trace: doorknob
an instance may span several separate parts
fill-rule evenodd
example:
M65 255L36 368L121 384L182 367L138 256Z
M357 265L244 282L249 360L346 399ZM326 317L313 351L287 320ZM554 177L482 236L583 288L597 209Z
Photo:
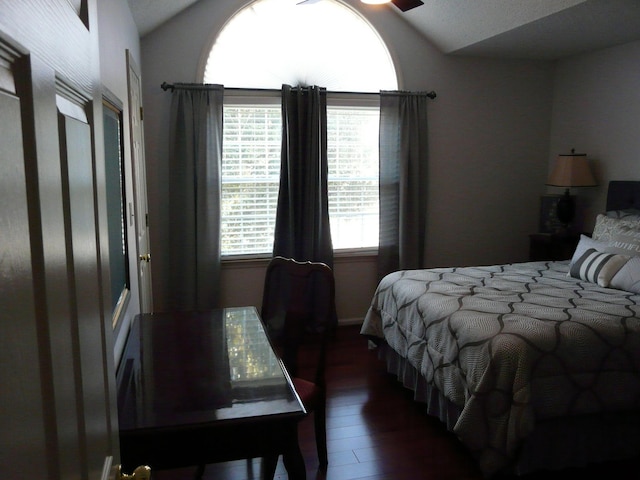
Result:
M121 470L121 465L116 465L115 480L150 480L151 476L151 471L150 467L146 466L139 466L135 469L131 475L123 474Z
M151 255L149 254L143 254L139 256L139 260L142 261L150 262L151 258Z

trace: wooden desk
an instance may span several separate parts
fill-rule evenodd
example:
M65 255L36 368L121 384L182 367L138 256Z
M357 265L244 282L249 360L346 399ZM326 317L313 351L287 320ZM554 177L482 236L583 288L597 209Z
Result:
M289 478L305 479L305 469L297 438L297 423L306 414L283 364L276 356L255 307L222 309L204 313L140 314L134 319L117 375L121 460L124 471L130 471L138 465L149 465L153 470L173 468L246 458L285 455ZM274 471L266 471L263 477L272 479Z

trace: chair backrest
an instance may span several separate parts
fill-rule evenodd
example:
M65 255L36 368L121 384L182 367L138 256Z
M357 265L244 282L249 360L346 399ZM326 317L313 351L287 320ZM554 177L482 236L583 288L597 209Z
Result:
M324 384L324 359L327 339L334 322L335 310L335 283L332 269L324 263L307 261L301 262L293 259L276 256L271 260L266 271L261 314L271 339L281 354L289 373L293 376L301 376L298 360L300 347L304 345L306 361L312 358L314 364L304 370L314 374L313 382Z

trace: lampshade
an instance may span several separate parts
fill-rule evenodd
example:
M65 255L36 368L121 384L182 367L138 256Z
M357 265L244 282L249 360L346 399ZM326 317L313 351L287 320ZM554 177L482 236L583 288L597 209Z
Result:
M570 155L559 155L554 168L548 178L547 185L551 186L566 187L565 193L558 201L556 205L556 212L558 220L564 225L566 229L573 220L575 213L575 203L569 192L570 187L588 187L597 185L587 161L586 154L576 154L573 148Z
M392 0L361 0L361 2L367 4L372 4L374 5L388 3Z
M562 154L558 156L554 169L549 176L546 184L550 186L567 187L586 187L598 185L592 173L585 154L577 154L572 150L572 154Z

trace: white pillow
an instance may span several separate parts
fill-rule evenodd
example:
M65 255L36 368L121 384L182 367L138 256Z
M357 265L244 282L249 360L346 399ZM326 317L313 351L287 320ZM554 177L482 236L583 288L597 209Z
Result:
M604 242L600 242L593 239L585 235L581 235L569 265L570 267L589 249L593 249L597 250L601 252L608 252L608 244ZM622 253L620 252L609 252L612 253Z
M629 260L629 256L600 252L590 247L583 255L579 257L571 267L569 271L570 276L584 280L592 283L596 283L602 287L608 287L613 277L623 266Z
M610 288L614 288L638 294L640 294L640 257L634 256L629 259L613 277L610 283Z

